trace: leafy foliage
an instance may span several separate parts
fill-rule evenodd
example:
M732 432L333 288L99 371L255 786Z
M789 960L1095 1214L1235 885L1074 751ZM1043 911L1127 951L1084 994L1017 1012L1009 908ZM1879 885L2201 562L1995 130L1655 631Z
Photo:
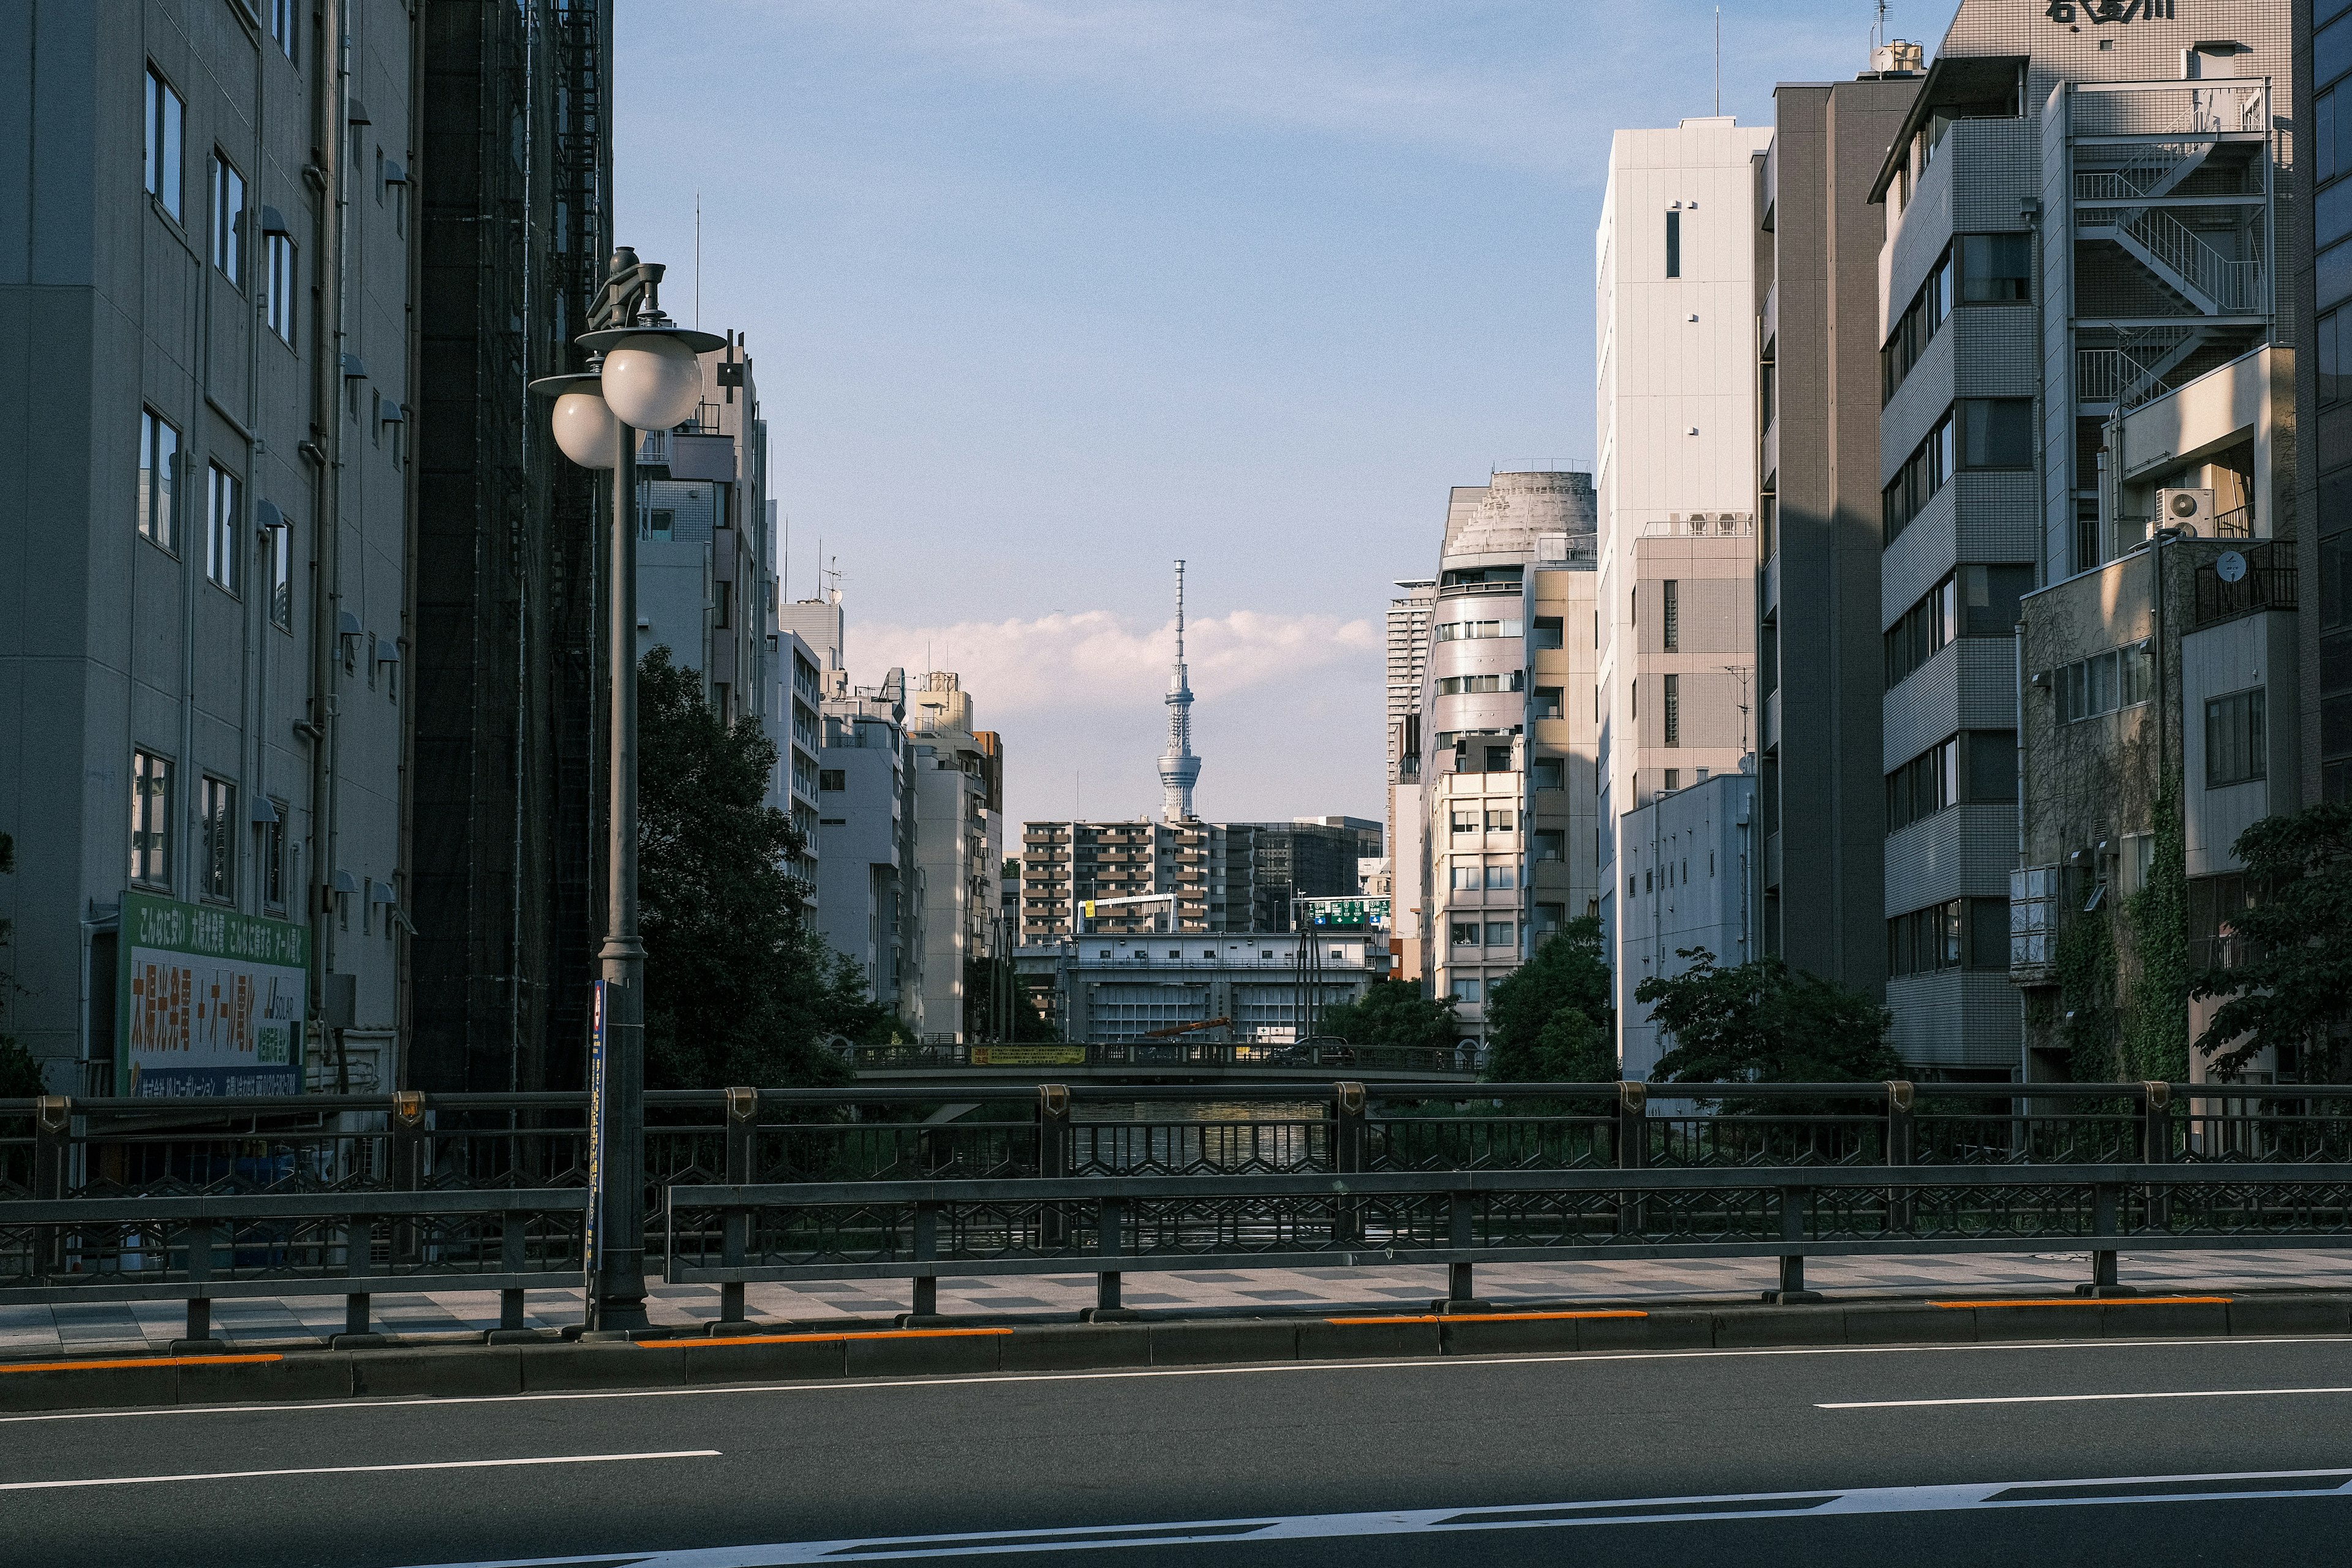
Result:
M2120 1079L2116 1002L2117 963L2111 923L2104 911L2075 915L2060 931L2054 953L2062 1021L2059 1033L2068 1046L2070 1079L2077 1082L2109 1082Z
M1611 975L1603 957L1601 921L1591 916L1572 920L1544 942L1528 962L1493 987L1489 1005L1487 1080L1507 1082L1613 1082L1620 1071L1615 1050Z
M1862 1082L1902 1078L1904 1065L1886 1039L1892 1019L1886 1009L1864 993L1768 957L1728 968L1718 967L1710 951L1695 947L1678 952L1692 966L1678 975L1645 979L1635 992L1636 1000L1652 1007L1652 1022L1673 1037L1675 1046L1658 1062L1653 1081Z
M1454 1048L1460 1034L1453 1002L1424 996L1418 983L1397 979L1375 980L1361 997L1329 1006L1321 1015L1320 1032L1343 1038L1354 1046Z
M2130 985L2130 1009L2123 1041L2126 1076L2133 1080L2185 1081L2189 1075L2188 1005L2191 983L2189 954L2185 837L2178 798L2168 786L2155 807L2153 856L2145 885L2126 900L2126 914L2131 925L2137 970Z
M984 960L966 959L964 970L964 1008L966 1038L976 1040L985 1038L992 1011L993 991L1000 966ZM1015 979L1009 987L1013 1007L1009 1040L1015 1043L1054 1043L1062 1040L1059 1029L1048 1022L1044 1013L1036 1005L1031 989Z
M778 753L751 717L725 727L704 700L702 676L675 665L667 647L656 647L640 665L639 721L641 928L646 949L647 1087L807 1086L846 1082L849 1071L827 1040L888 1038L889 1016L868 996L858 967L827 947L807 920L807 887L785 868L804 847L786 815L762 801Z
M2220 1075L2233 1076L2264 1047L2309 1052L2306 1077L2341 1080L2352 1064L2345 1036L2352 1019L2352 805L2330 802L2255 822L2242 834L2234 847L2256 896L2252 907L2232 912L2231 926L2251 954L2235 967L2210 967L2194 975L2189 994L2196 998L2226 998L2194 1044Z

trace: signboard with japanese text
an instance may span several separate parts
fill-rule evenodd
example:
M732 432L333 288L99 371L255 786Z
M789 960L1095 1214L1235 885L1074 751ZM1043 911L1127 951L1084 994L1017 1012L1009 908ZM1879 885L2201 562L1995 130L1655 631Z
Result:
M302 1045L308 998L310 931L303 925L130 891L123 896L119 942L117 1092L126 1096L165 1098L296 1093L302 1090Z
M587 1183L588 1201L583 1238L583 1268L593 1293L601 1231L604 1142L607 1125L605 1104L608 1033L606 1019L606 982L594 981L592 996L587 1140Z
M1391 900L1381 898L1315 897L1296 900L1296 923L1301 928L1388 928L1391 917Z

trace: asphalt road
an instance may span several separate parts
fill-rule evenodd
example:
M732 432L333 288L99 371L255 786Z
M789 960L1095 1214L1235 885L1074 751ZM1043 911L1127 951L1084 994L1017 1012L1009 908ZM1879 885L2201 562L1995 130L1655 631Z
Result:
M2342 1563L2352 1521L2352 1342L2339 1339L1657 1353L998 1376L467 1400L163 1409L0 1417L0 1558L11 1563L418 1565L568 1560L714 1568L821 1561L1156 1565L1661 1563Z

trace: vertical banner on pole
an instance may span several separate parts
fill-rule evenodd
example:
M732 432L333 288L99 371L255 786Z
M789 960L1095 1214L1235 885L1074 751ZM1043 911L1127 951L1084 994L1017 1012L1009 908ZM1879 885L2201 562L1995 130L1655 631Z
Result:
M592 994L587 1143L588 1203L583 1240L583 1263L590 1310L593 1311L600 1236L602 1227L606 1132L606 1071L607 1057L606 983L600 979L594 983Z

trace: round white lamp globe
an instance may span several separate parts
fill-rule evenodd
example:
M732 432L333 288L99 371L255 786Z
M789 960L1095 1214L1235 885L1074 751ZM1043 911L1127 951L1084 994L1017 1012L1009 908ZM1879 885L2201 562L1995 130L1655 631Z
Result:
M567 391L556 400L551 416L552 429L558 446L572 463L590 469L609 470L616 466L620 423L591 380L583 390Z
M642 331L626 339L606 354L601 368L604 398L614 415L626 424L640 430L667 430L693 416L701 401L703 383L698 357L692 349L674 337Z

